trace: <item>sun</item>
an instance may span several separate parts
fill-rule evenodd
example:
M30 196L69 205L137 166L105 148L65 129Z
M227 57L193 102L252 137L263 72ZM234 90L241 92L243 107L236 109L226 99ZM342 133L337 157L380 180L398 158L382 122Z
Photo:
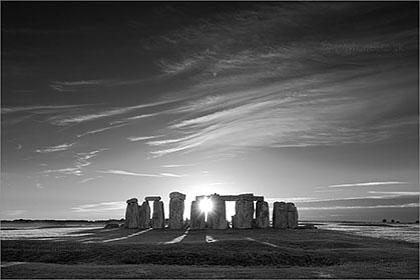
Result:
M201 199L199 203L199 207L201 211L205 213L206 215L213 210L213 204L210 198L204 197L206 198Z

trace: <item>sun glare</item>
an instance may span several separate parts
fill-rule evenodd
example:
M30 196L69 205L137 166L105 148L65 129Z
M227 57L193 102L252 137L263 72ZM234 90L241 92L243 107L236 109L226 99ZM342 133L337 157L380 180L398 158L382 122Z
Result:
M206 197L201 200L199 204L200 210L206 214L206 215L210 212L211 212L213 208L213 204L211 200L212 199L210 199Z

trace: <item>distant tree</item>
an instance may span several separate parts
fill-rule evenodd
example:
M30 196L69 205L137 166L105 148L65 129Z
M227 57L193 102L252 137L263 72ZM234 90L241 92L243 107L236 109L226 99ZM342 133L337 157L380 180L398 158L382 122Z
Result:
M392 218L391 223L394 223L396 221L393 219Z
M419 224L419 220L417 220L416 223Z
M385 223L387 222L387 219L383 219L382 222Z
M400 221L396 221L396 223L400 223Z

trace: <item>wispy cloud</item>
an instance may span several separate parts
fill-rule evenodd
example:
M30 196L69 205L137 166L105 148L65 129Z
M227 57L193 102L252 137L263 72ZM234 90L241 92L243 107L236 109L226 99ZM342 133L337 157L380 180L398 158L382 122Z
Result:
M110 126L103 128L97 129L85 132L86 133L78 134L77 137L79 138L88 135L92 134L96 134L102 132L125 126L127 124L121 124L119 125Z
M401 104L406 100L417 101L417 75L407 75L403 73L416 73L417 65L402 57L416 51L417 28L413 26L401 31L389 29L387 24L380 24L369 19L364 34L355 32L345 36L340 30L351 28L350 21L341 21L342 15L347 17L360 7L374 11L381 8L360 4L338 6L325 3L320 6L307 3L301 5L262 5L207 19L200 26L190 26L156 38L155 48L169 49L176 47L178 56L164 58L157 63L165 74L176 76L182 75L193 84L183 95L190 98L171 112L183 115L170 123L165 130L167 137L159 141L149 141L148 145L153 146L152 155L161 156L177 152L210 151L216 156L236 153L262 147L300 147L382 142L401 135L418 136L413 132L418 125L417 106L406 106L408 110L393 104ZM335 23L335 30L326 34L324 25L315 25L308 19L323 14L330 14L329 21ZM387 81L387 86L382 88L383 81ZM371 112L367 116L360 112ZM400 92L398 96L394 94L396 90Z
M395 181L379 181L377 182L372 182L354 183L350 183L333 185L329 185L328 188L337 188L356 187L361 187L380 186L391 185L408 184L407 182Z
M161 135L158 135L154 136L145 136L133 137L129 137L126 139L133 142L137 141L140 141L152 139L157 138L163 136Z
M367 193L376 194L381 194L395 196L419 196L420 194L418 191L370 191Z
M117 87L133 85L138 85L151 83L164 80L168 78L166 74L162 74L147 78L133 79L117 78L93 79L89 80L67 81L51 81L49 87L59 92L75 92L79 91L92 89L100 87L103 88Z
M134 172L123 170L109 170L105 171L98 171L98 172L107 174L122 175L132 176L147 177L161 177L159 178L167 177L180 178L188 176L188 174L179 174L169 173L165 172L157 174L143 173Z
M111 202L104 202L93 204L87 204L76 206L71 209L75 212L105 212L110 211L121 210L125 209L126 205L127 204L123 201L115 201Z
M406 204L386 205L369 205L363 206L365 205L360 205L354 206L356 205L350 206L329 206L303 207L299 207L299 210L305 210L303 211L314 210L336 210L357 209L367 209L388 208L415 208L420 206L420 204L418 203L406 203Z
M141 119L148 118L159 114L155 113L152 113L154 114L146 114L138 115L126 118L123 119L110 122L111 125L123 123L125 123Z
M91 178L86 178L80 181L81 184L83 184L96 179L96 177L89 177Z
M27 106L7 107L2 107L1 109L1 113L3 114L7 114L21 112L29 112L27 111L38 113L48 113L55 112L59 110L68 109L78 108L86 106L87 105L57 105L51 106L41 105L39 106Z
M369 191L369 195L353 197L329 198L303 197L290 197L264 198L271 204L277 201L283 201L296 203L299 209L328 209L375 208L379 205L378 208L384 208L388 207L392 208L397 207L409 207L401 205L412 205L418 201L419 192L401 191L391 191L387 192L377 191Z
M418 192L374 192L369 192L369 195L353 197L331 198L326 199L320 198L310 198L294 201L300 210L323 210L346 209L358 209L391 208L418 207L419 203L419 197Z
M128 171L122 170L107 170L105 171L98 171L98 172L107 174L122 175L134 176L145 177L161 177L161 175L151 174L140 173Z
M260 86L253 89L243 90L232 90L228 93L224 93L224 97L201 100L178 109L179 113L185 112L196 117L172 122L167 129L167 135L184 135L180 137L148 142L150 146L162 146L159 150L152 151L152 154L160 156L176 152L203 149L218 151L222 147L229 146L233 151L251 149L255 147L302 147L318 145L335 145L353 143L373 143L383 141L394 135L396 129L406 129L416 121L396 122L390 121L385 128L383 125L365 126L361 123L348 126L348 119L357 118L352 114L364 103L371 103L360 100L357 96L346 96L333 94L339 89L333 82L328 87L324 81L319 84L325 77L320 77L314 81L298 79L287 83L274 83L268 86ZM310 87L320 88L319 91L313 91ZM203 108L202 103L209 103Z
M160 167L167 168L174 168L183 167L192 166L194 165L186 164L166 164L168 165L163 165Z
M48 147L43 149L37 149L36 152L39 153L48 153L62 151L66 151L68 150L76 144L74 143L68 143L70 144L65 143L60 145Z
M180 178L185 177L190 175L187 174L181 174L165 173L160 173L161 176L166 177L175 177Z
M114 82L113 80L82 80L78 81L53 81L50 85L51 88L57 91L62 92L71 92L77 90L75 89L87 88L91 88L96 86L100 86L107 85Z
M75 155L74 155L76 159L72 167L63 168L59 169L51 169L43 171L42 173L61 173L67 175L74 175L79 176L83 175L83 169L88 166L92 164L92 163L91 159L97 156L99 152L105 151L110 149L98 149L100 150L96 150L88 152L83 152L75 153Z
M162 105L175 102L174 100L169 100L171 101L165 100L167 101L162 101L144 104L133 106L121 107L102 111L102 112L86 114L82 114L71 116L57 116L50 119L52 124L60 125L64 125L75 124L104 118L123 114L132 112L136 110L141 109Z

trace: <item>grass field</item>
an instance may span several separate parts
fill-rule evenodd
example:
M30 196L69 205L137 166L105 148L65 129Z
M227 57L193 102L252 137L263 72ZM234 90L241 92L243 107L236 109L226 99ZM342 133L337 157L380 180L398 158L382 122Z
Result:
M410 278L417 279L419 274L419 244L388 240L358 236L334 231L312 229L298 230L198 230L194 231L160 230L146 231L122 229L95 229L84 231L89 235L69 237L53 240L2 240L2 278L230 278Z

